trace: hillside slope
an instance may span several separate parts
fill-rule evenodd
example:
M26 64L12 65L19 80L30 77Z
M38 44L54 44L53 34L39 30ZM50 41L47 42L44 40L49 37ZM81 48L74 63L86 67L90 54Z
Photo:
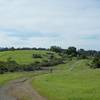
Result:
M73 61L66 63L68 64L59 65L56 70L53 71L53 73L49 73L49 74L36 77L35 78L32 83L34 88L38 91L40 92L40 94L46 97L47 97L48 100L99 100L100 98L100 94L99 96L100 90L100 70L98 69L90 69L88 65L89 60L75 60Z
M41 60L46 58L48 54L46 53L50 53L50 51L38 50L17 50L13 51L8 51L0 52L0 61L7 61L7 59L11 58L11 59L16 61L17 63L22 64L28 64L32 63L36 61L41 61ZM32 58L33 53L34 54L39 54L45 56L42 58ZM59 56L55 53L54 54L55 56Z

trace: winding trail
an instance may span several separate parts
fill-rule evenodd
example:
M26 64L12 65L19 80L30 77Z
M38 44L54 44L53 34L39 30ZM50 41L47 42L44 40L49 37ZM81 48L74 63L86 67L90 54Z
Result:
M21 78L23 79L18 79L10 82L6 85L0 88L0 100L46 100L46 99L38 94L32 87L30 83L32 79L28 78Z

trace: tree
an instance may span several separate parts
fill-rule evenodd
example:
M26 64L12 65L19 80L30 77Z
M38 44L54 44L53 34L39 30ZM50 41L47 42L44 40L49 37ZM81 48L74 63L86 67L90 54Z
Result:
M73 57L76 56L77 56L77 51L75 47L69 47L66 51L67 54Z
M77 52L77 57L80 59L87 59L88 58L87 51L86 51L83 49L79 49Z
M58 46L51 46L50 50L57 53L61 53L62 52L62 48Z
M16 48L13 47L9 48L9 50L14 51L15 49Z

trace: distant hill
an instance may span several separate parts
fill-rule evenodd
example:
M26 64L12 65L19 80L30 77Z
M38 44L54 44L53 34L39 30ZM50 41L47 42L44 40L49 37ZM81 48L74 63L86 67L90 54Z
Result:
M0 61L6 61L10 58L15 61L19 64L28 64L32 63L36 61L40 61L41 63L42 60L47 58L49 53L53 53L54 55L55 56L59 58L59 55L56 53L50 51L42 50L16 50L12 51L6 51L0 52ZM32 55L34 54L38 54L42 56L42 58L33 58Z

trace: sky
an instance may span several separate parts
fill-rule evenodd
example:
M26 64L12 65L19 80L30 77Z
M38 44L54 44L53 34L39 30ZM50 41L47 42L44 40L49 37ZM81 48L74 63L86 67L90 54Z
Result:
M13 47L11 46L18 47L43 47L47 48L53 45L61 46L62 48L66 48L70 46L74 46L78 48L91 49L93 49L100 50L100 0L0 0L0 47Z

